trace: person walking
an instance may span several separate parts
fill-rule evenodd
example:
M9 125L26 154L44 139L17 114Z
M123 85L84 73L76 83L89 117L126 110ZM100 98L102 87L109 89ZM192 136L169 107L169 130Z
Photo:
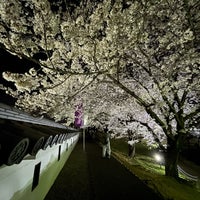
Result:
M102 157L104 158L108 157L106 158L110 158L111 154L110 138L110 134L108 130L108 129L107 125L104 129L103 135L102 150Z

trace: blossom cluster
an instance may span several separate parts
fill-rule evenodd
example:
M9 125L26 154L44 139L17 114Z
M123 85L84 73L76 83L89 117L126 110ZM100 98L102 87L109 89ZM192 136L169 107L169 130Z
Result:
M196 19L198 7L197 0L190 1L187 6L182 0L129 1L117 0L118 1L104 0L93 6L89 3L84 7L78 7L71 13L60 8L55 12L52 8L49 0L26 0L20 1L10 0L0 4L0 43L4 45L5 49L21 58L25 57L41 65L39 70L31 68L27 73L19 74L4 72L3 77L8 81L13 81L17 89L6 88L9 94L17 97L16 105L21 107L30 112L40 114L45 114L57 120L68 117L70 123L74 118L74 105L78 98L84 99L84 110L94 125L99 120L98 125L102 126L108 123L116 129L120 127L119 118L126 119L128 110L134 113L138 106L143 108L142 117L138 114L133 117L140 121L145 121L151 128L156 130L159 140L163 139L163 133L176 135L178 126L188 130L192 125L192 119L188 118L192 115L194 120L199 118L199 112L196 112L199 99L199 85L200 59L198 47L198 35L200 27ZM146 140L150 141L147 128L141 128L140 131L144 133ZM45 59L34 59L34 55L45 55ZM136 128L136 124L132 123L131 129ZM128 124L122 131L128 130ZM194 104L188 99L193 99Z

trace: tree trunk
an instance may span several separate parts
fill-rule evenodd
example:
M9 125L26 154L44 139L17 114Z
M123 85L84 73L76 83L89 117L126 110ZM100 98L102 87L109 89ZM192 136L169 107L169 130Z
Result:
M129 143L128 145L128 154L130 158L133 158L135 155L135 144L130 145Z
M173 178L178 179L179 177L178 172L178 168L177 163L178 165L179 152L179 148L177 144L178 144L178 140L174 138L173 139L169 138L168 139L168 143L167 150L165 154L165 175L168 176L175 177Z

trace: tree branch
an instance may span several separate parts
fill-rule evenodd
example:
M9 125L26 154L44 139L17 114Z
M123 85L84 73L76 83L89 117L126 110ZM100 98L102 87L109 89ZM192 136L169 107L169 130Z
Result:
M143 106L148 114L154 119L155 119L156 123L160 125L165 133L166 135L167 133L167 129L165 124L152 109L151 109L149 104L148 104L142 99L133 91L132 91L126 87L109 74L106 75L119 87L132 96L136 99L139 105Z

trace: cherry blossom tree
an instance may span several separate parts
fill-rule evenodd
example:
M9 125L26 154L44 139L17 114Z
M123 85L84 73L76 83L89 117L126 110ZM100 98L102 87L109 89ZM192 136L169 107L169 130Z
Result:
M198 123L200 118L199 108L200 35L199 12L200 4L198 0L156 0L152 1L146 0L131 1L123 0L81 1L74 6L61 0L56 3L52 0L26 0L20 1L8 0L0 4L0 43L2 47L11 53L30 60L38 65L38 68L32 68L24 74L16 74L4 71L3 76L6 80L14 82L16 90L1 86L7 93L17 98L16 105L32 113L45 114L58 120L68 117L69 123L73 118L75 101L82 97L84 104L84 109L92 122L99 120L101 124L109 123L110 128L123 126L123 131L138 126L147 140L156 142L161 149L165 150L165 167L166 175L178 178L177 162L185 138Z

